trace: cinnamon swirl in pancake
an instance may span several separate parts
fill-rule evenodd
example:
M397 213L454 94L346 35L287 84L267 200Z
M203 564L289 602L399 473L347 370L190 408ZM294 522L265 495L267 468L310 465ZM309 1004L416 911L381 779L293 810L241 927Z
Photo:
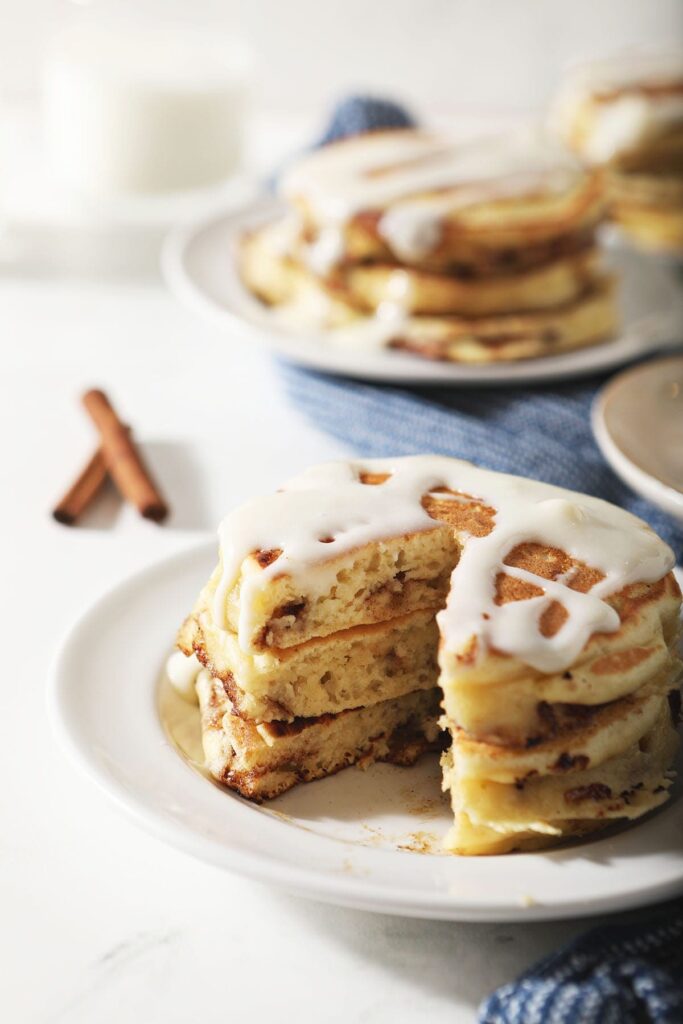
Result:
M213 580L204 592L194 613L185 623L178 638L178 646L189 656L194 652L213 677L220 680L236 714L259 722L284 721L333 714L342 710L369 705L415 691L436 687L438 634L434 616L439 604L379 622L342 628L325 637L316 637L290 647L269 647L254 657L243 651L234 632L216 627L210 610L216 585Z
M627 54L581 66L568 75L554 112L554 121L559 133L572 150L593 166L604 165L611 216L626 234L648 248L679 251L683 247L683 51L673 53Z
M612 283L601 267L594 237L604 206L601 172L588 172L557 146L532 133L459 144L426 132L405 130L369 134L334 144L298 160L283 179L282 192L291 209L288 216L245 235L239 253L241 276L251 292L273 309L279 324L293 330L323 330L337 343L398 348L426 358L481 363L554 354L601 341L615 332L616 315Z
M677 654L681 596L671 572L673 553L642 521L603 501L532 481L486 471L455 459L425 456L326 464L295 478L276 494L249 502L226 517L220 529L220 563L179 635L179 648L197 663L207 764L216 778L249 797L261 799L353 763L384 759L406 763L437 744L438 725L449 748L443 756L443 779L453 807L454 825L444 844L452 852L482 854L543 845L642 815L666 799L677 741L674 719L680 665Z
M200 672L197 682L206 765L216 779L248 798L256 800L270 799L300 783L331 775L351 765L383 761L405 766L411 765L425 752L439 749L438 690L417 691L369 705L311 718L259 723L236 714L220 680L211 677L208 672Z

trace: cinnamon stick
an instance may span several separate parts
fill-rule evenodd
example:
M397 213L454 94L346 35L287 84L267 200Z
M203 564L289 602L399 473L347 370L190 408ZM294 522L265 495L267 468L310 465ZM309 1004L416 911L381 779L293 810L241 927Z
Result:
M94 499L105 483L107 476L107 465L101 448L98 448L92 456L77 478L55 507L52 514L56 521L65 525L73 525Z
M168 508L158 488L154 482L132 438L119 418L104 392L93 388L84 394L83 403L100 434L101 446L106 466L121 494L137 508L142 516L160 523L168 514Z

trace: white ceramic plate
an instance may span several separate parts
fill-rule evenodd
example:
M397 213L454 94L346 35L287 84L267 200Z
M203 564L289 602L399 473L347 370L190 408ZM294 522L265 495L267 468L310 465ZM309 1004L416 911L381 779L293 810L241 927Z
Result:
M617 474L639 494L683 523L683 355L654 360L626 371L610 381L597 397L593 408L592 421L596 439L605 457Z
M679 797L646 820L598 839L551 852L480 858L457 858L436 852L450 817L440 791L437 759L425 758L410 770L381 764L368 770L348 769L331 778L299 787L261 808L212 783L177 750L161 723L158 681L176 629L214 565L216 554L214 542L165 560L125 580L92 605L73 628L58 654L50 681L49 704L58 735L69 752L115 802L147 830L198 858L299 894L334 903L383 912L442 919L502 921L552 919L621 909L663 899L683 891L683 800ZM167 726L178 709L172 706L163 712Z
M181 300L233 336L265 345L303 365L336 374L404 383L506 384L556 380L590 374L619 366L678 337L683 329L683 295L675 266L612 246L606 255L621 278L620 296L623 330L618 339L571 353L512 363L500 363L482 367L433 362L390 350L364 351L333 342L324 332L305 335L295 334L274 323L266 308L254 298L242 284L236 267L235 246L241 233L278 216L283 207L274 199L262 199L251 205L174 232L167 238L161 258L167 284Z

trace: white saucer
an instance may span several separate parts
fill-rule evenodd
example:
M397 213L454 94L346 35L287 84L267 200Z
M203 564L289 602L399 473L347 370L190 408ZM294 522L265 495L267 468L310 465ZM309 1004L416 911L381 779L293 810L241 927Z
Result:
M617 474L639 494L683 523L683 355L653 360L623 372L609 382L598 395L593 408L592 421L596 439L605 457Z
M683 800L680 795L662 810L638 824L595 840L545 853L462 859L435 852L450 817L440 792L437 761L426 758L412 770L380 765L363 772L354 768L297 789L261 808L211 783L179 753L161 724L157 684L176 629L216 562L216 542L171 557L127 579L96 601L74 626L55 660L49 687L50 714L64 747L110 797L149 832L203 860L308 897L363 909L437 919L505 921L551 919L614 911L671 897L683 890Z
M295 334L274 323L266 308L249 293L240 280L235 257L236 242L243 232L276 217L284 208L274 199L261 199L253 204L172 232L167 238L162 255L162 265L168 286L189 306L226 331L227 338L261 343L305 366L336 374L395 382L432 384L457 383L463 385L524 383L556 380L587 375L615 367L677 339L683 331L683 297L675 266L612 246L605 256L621 278L620 297L623 328L618 339L558 356L481 366L435 362L385 349L366 351L331 342L329 333Z

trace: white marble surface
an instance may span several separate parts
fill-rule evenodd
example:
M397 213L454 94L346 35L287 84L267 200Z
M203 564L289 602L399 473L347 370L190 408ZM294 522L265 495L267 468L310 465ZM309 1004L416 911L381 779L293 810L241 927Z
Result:
M0 320L2 331L0 493L1 615L5 671L0 689L0 1007L7 1024L118 1024L122 1020L152 1024L218 1023L230 1019L348 1022L471 1021L480 998L581 927L576 923L519 926L457 925L394 919L316 905L274 892L198 863L151 838L126 821L55 748L45 716L45 678L55 645L74 617L104 588L131 569L196 540L199 532L213 528L227 505L315 461L343 454L338 446L306 423L285 401L274 366L263 353L235 345L179 307L152 272L135 280L88 274L88 260L58 277L38 260L5 263L0 272ZM48 517L52 503L93 445L93 433L77 401L81 391L92 384L104 387L137 432L175 510L161 529L120 508L113 494L77 530L60 527Z

